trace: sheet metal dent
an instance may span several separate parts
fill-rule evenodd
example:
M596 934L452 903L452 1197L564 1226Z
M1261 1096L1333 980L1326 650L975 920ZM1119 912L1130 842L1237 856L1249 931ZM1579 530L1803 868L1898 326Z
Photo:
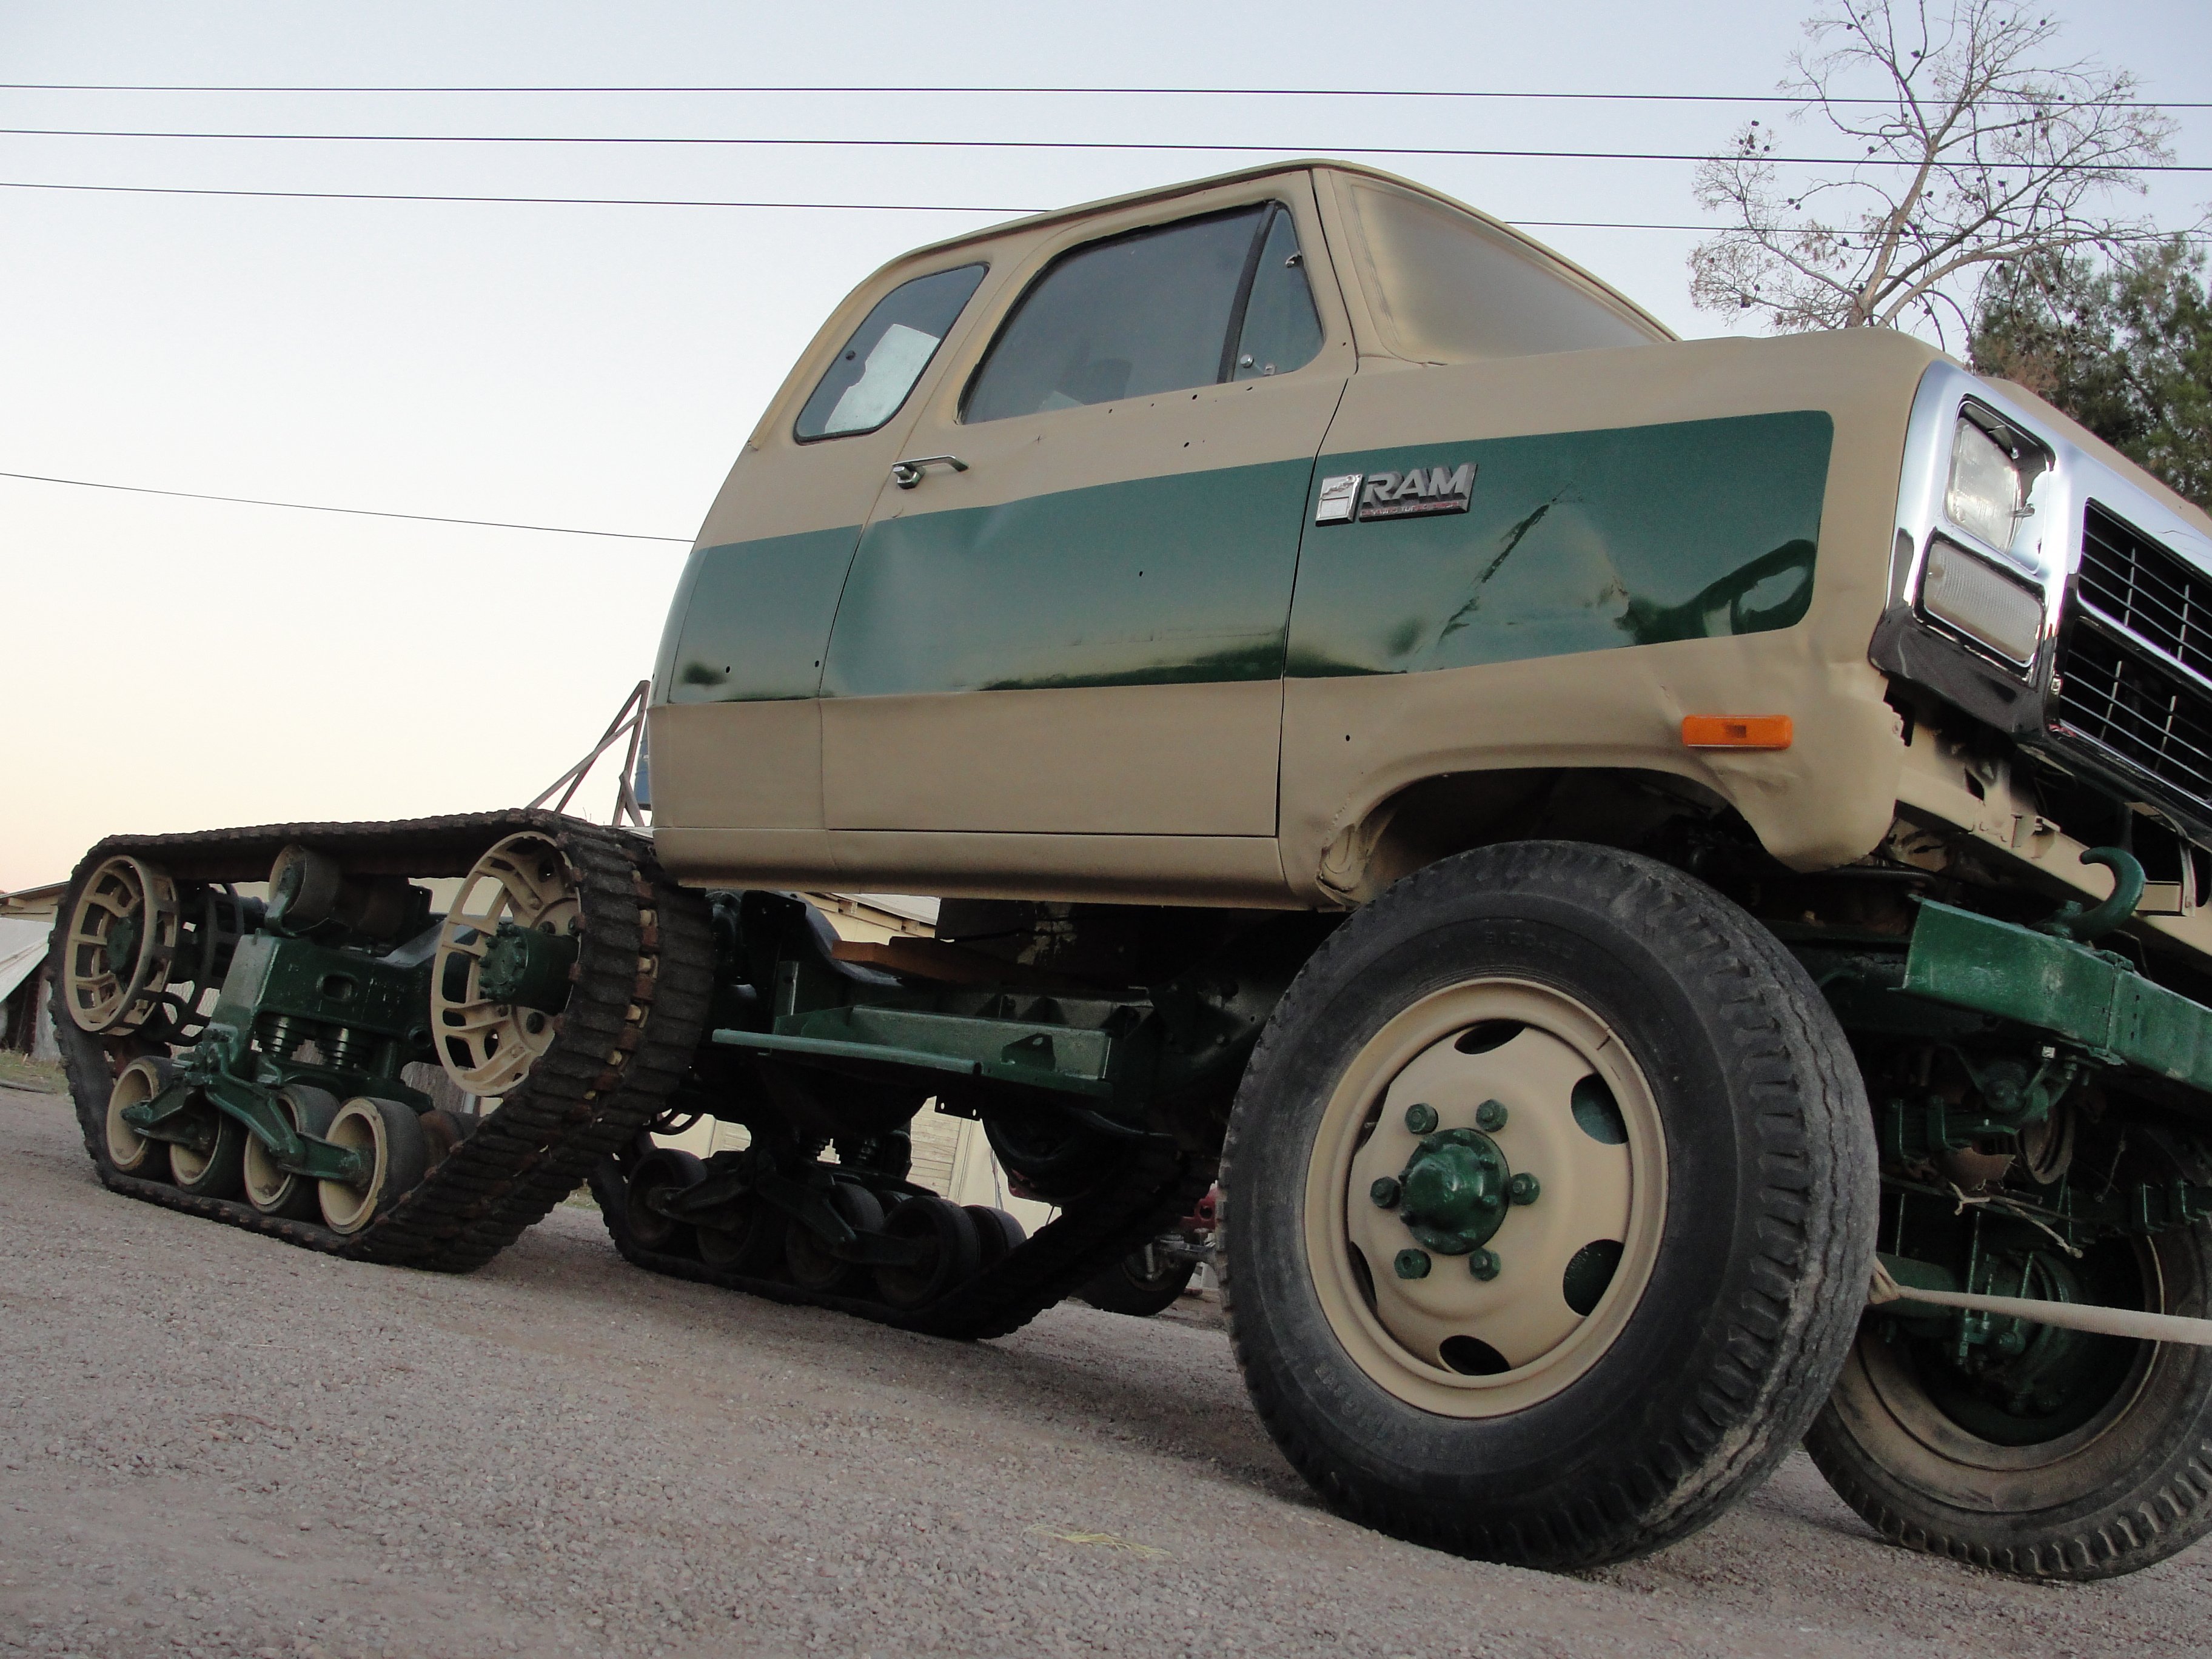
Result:
M1803 619L1810 605L1834 422L1826 411L1802 411L1423 446L1415 458L1477 464L1467 514L1318 527L1307 536L1291 620L1287 670L1294 677L1403 673L1785 629ZM1325 453L1318 473L1387 471L1408 460L1407 450Z

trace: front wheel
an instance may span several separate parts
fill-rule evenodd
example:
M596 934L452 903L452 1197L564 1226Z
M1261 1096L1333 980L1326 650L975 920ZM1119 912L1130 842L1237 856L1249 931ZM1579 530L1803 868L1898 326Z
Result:
M1582 844L1528 842L1463 854L1410 877L1346 922L1304 969L1262 1034L1233 1111L1222 1173L1223 1291L1237 1352L1261 1416L1287 1456L1334 1508L1368 1525L1457 1553L1555 1569L1620 1561L1696 1530L1766 1475L1817 1412L1850 1342L1871 1258L1875 1164L1864 1091L1844 1039L1808 975L1759 924L1698 882L1644 858Z

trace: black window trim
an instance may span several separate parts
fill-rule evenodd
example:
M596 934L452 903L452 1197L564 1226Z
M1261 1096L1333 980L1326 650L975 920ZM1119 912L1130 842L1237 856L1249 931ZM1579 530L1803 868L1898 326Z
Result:
M1254 239L1248 251L1224 337L1222 365L1212 385L1229 384L1261 256L1278 213L1290 217L1294 236L1298 234L1296 214L1290 203L1277 196L1261 196L1254 199L1138 226L1074 244L1054 254L1025 286L1000 321L963 387L956 406L956 424L968 425L968 410L973 393L1006 334L1030 298L1061 264L1076 256L1104 246L1212 218L1223 218L1258 210ZM1301 270L1310 269L1302 236L1299 246ZM1128 398L1108 400L1118 404Z
M817 376L792 417L792 441L798 445L811 445L867 435L881 431L899 416L929 372L951 335L988 278L991 267L989 259L969 258L939 269L919 271L905 277L882 294L834 352L829 362ZM839 356L878 306L908 283L973 268L980 270L977 282L916 374L898 404L876 425L806 437L799 434L797 427L815 392L837 362Z

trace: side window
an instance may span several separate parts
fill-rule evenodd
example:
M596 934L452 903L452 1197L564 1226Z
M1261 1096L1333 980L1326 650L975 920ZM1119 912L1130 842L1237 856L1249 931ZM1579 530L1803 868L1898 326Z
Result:
M1245 376L1236 359L1245 351L1281 373L1312 359L1321 339L1288 212L1279 204L1264 204L1120 236L1073 250L1055 261L1025 292L968 390L963 419L977 422L1202 386Z
M1310 362L1321 349L1322 335L1290 211L1277 204L1261 241L1242 323L1231 377L1239 381L1291 372Z
M880 428L896 412L985 274L985 265L975 264L915 278L899 286L876 305L819 382L796 420L794 435L801 441L869 432Z

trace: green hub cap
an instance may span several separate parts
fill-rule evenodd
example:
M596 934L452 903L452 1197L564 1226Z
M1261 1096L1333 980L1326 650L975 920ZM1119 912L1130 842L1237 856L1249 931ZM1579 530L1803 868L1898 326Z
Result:
M1371 1196L1381 1207L1396 1207L1413 1237L1429 1249L1445 1255L1467 1255L1482 1247L1498 1231L1512 1202L1533 1202L1539 1190L1534 1178L1512 1174L1498 1144L1480 1130L1461 1127L1426 1133L1394 1182L1375 1182ZM1430 1124L1435 1123L1434 1112L1420 1108ZM1406 1114L1410 1128L1415 1121L1415 1111Z
M569 970L578 957L578 942L574 938L536 928L525 928L510 920L501 921L483 958L477 987L484 997L495 1001L555 1013L565 1006L569 989Z
M119 916L111 926L106 937L107 957L112 970L127 978L138 958L142 924L138 916L133 914Z

